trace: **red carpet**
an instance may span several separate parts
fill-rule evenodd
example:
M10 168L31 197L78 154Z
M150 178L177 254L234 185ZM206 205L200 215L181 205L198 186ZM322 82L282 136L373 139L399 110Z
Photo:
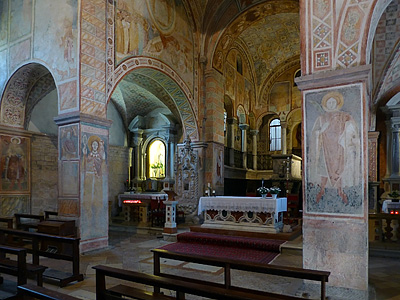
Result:
M285 242L281 240L270 240L244 237L226 236L222 235L193 232L188 232L177 235L178 242L167 245L160 248L168 251L214 257L223 257L238 260L266 264L270 262L280 253L279 248Z

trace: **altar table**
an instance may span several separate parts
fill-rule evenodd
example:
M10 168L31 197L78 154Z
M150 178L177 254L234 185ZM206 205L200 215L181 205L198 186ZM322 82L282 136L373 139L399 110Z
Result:
M130 194L122 194L118 195L118 200L119 206L122 206L124 215L125 217L125 221L138 221L140 226L148 226L149 222L148 218L149 210L152 201L164 201L168 200L168 195L164 193L136 193Z
M280 232L283 226L283 212L287 211L287 198L279 198L275 199L271 198L251 197L216 196L218 197L202 197L199 199L198 214L201 214L204 210L204 221L202 227L208 228L258 232L275 233Z
M400 209L400 202L394 202L391 200L385 200L382 205L382 212L386 213L390 213L390 211L394 210L399 211Z

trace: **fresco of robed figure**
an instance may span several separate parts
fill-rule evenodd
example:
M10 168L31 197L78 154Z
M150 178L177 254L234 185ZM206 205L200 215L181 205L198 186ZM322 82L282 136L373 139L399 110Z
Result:
M341 92L327 92L322 99L320 105L314 101L307 101L319 107L317 117L313 123L310 137L308 145L308 190L315 199L307 202L312 202L312 208L324 207L328 212L343 212L343 213L355 211L360 207L360 193L358 188L361 182L360 177L361 161L360 150L361 144L359 128L358 124L350 113L342 110L344 103L344 97Z

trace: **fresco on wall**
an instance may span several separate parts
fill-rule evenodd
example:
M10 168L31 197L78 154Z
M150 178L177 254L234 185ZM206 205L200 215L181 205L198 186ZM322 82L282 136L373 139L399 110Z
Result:
M61 127L60 130L60 146L61 144L60 159L63 160L76 159L79 157L78 148L78 125L72 125L70 126Z
M186 82L193 82L193 40L191 28L183 5L181 0L154 0L138 1L118 0L115 24L115 38L116 60L120 61L126 57L139 55L150 56L161 59L175 69Z
M14 41L26 35L30 34L31 30L32 18L32 0L11 0L10 3L10 42Z
M244 106L246 111L251 111L250 107L255 107L255 101L253 85L250 81L246 80L245 81L245 91L244 102Z
M26 213L26 214L30 213L30 197L27 195L1 195L0 198L0 214L3 216L11 216L13 217L15 213Z
M10 57L10 69L12 70L24 61L30 59L31 55L31 39L29 38L25 40L15 44L10 47L9 55Z
M286 112L290 110L290 82L279 82L274 84L271 90L269 97L270 98L269 105L269 110L275 112L282 112L286 111Z
M56 1L50 0L35 1L35 27L34 50L34 56L44 61L55 70L54 75L57 80L65 80L77 76L77 40L78 32L77 23L78 13L77 0ZM52 24L63 24L60 26L52 26ZM51 10L51 14L46 13Z
M234 68L231 65L227 64L226 67L226 78L225 76L226 81L225 88L225 92L231 99L235 99L235 83L234 85L235 80L235 76L236 72Z
M0 1L0 47L1 47L7 44L8 21L8 10L9 12L8 5L8 0L2 0L4 1Z
M59 186L61 191L59 193L61 197L79 197L79 161L61 161L61 167L60 174L61 178Z
M5 86L7 79L7 73L8 75L7 68L7 55L8 51L6 50L2 51L0 51L0 70L4 70L1 72L0 73L0 94L2 90L3 85L4 86Z
M0 135L0 145L1 161L0 159L1 180L0 189L2 192L13 193L26 193L30 192L30 180L29 176L30 156L30 139L25 137L8 135Z
M107 177L108 173L106 159L108 140L108 131L104 129L82 125L81 150L82 163L81 182L83 184L82 197L82 216L86 216L81 221L83 226L88 229L82 239L87 239L100 236L107 232L108 223L103 221L106 216L103 214L107 211L108 195L107 191L108 187Z
M306 143L307 164L306 171L306 188L307 200L306 209L308 213L359 214L363 214L363 201L361 148L362 142L360 129L362 122L362 108L360 103L361 95L359 86L350 86L336 91L326 90L306 93L305 97Z
M236 103L237 105L240 104L244 105L245 99L245 81L243 76L238 73L236 75L236 85L235 83L236 91Z

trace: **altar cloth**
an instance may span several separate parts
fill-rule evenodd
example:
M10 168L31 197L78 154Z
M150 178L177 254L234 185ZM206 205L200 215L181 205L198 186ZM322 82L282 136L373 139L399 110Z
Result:
M220 211L224 210L229 211L254 212L258 212L275 213L277 214L281 212L287 211L287 198L280 198L274 199L272 198L251 197L220 196L219 196L214 197L202 197L199 199L198 212L199 216L204 210L213 210Z

